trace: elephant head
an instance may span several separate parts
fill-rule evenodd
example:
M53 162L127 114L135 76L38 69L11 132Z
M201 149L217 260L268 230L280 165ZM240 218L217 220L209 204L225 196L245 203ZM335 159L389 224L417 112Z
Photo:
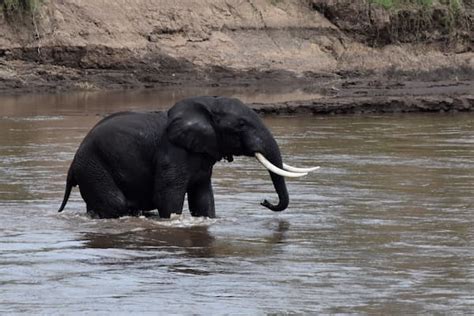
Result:
M296 177L305 175L316 168L296 168L283 164L279 148L273 136L256 113L237 99L221 97L198 97L181 101L174 105L168 112L167 134L170 142L174 144L185 148L189 151L206 155L215 162L224 158L231 162L234 156L255 156L269 171L275 189L280 201L276 205L264 200L262 205L274 211L281 211L287 208L289 199L284 177Z

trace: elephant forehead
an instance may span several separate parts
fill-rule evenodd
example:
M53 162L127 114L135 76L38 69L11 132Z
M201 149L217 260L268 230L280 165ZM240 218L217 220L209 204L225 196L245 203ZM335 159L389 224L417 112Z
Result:
M238 117L253 115L254 112L248 107L246 106L242 103L240 101L231 99L232 100L228 101L220 102L218 107L217 107L215 112L221 115L226 115Z

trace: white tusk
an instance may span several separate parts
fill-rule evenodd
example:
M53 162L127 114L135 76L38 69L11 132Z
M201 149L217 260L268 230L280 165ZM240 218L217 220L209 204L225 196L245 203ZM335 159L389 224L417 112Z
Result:
M269 161L261 154L259 153L255 153L255 156L258 161L266 168L272 172L281 176L286 177L301 177L307 175L307 173L296 172L292 172L280 169L280 168L274 165Z
M301 168L293 167L284 163L283 164L283 168L286 170L293 172L301 172L305 173L314 171L320 168L319 166L308 168Z

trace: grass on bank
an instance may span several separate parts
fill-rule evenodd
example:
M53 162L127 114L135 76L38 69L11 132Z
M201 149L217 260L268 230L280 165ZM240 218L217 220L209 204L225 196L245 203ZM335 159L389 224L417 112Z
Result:
M419 7L428 8L432 7L437 4L445 5L449 7L451 11L455 12L459 12L463 7L463 0L369 0L370 3L377 4L388 10L393 9L397 9L409 7Z
M437 22L445 28L449 33L456 29L470 29L468 18L466 16L463 0L369 0L369 3L381 6L388 11L396 12L410 10L418 12L416 21L403 21L404 17L403 15L398 17L398 23L415 23L419 29L423 29L423 25L428 26L432 25L433 19L435 17L434 13L436 8L443 10L444 7L444 14L437 17L438 21L433 21Z
M40 4L41 0L0 0L0 12L4 12L4 14L14 15L15 14L32 13L36 11Z

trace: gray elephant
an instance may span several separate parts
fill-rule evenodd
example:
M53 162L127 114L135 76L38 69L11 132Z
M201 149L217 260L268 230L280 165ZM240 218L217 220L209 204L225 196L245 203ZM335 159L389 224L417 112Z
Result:
M237 99L232 98L203 96L190 98L180 101L166 112L122 112L113 114L100 121L86 136L78 149L68 172L65 193L59 212L64 209L73 186L78 185L82 197L86 203L87 212L93 217L104 218L115 218L128 215L137 215L144 211L157 210L161 218L169 218L172 213L181 214L186 193L191 215L215 218L214 196L211 181L212 170L215 163L223 158L231 162L234 155L254 156L270 170L270 175L280 202L275 205L265 200L261 204L274 211L281 211L287 208L289 200L284 177L302 176L316 168L296 168L283 164L277 143L256 113Z

